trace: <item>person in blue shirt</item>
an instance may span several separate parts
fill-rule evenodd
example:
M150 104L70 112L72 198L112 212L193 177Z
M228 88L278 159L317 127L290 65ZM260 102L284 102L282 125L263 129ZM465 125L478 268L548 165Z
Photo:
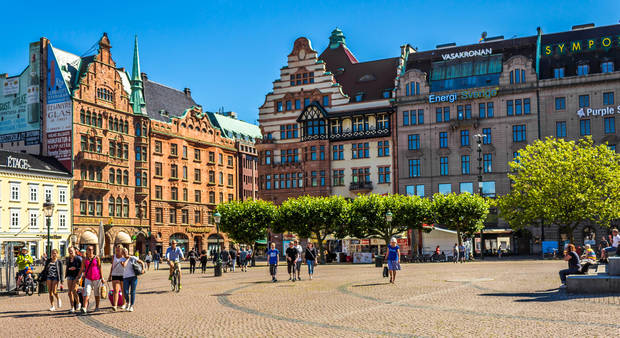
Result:
M400 252L399 247L395 238L392 238L388 247L386 254L386 258L388 266L389 273L390 279L390 283L395 283L396 271L401 270L400 263Z
M175 265L178 266L179 262L184 259L184 256L182 250L176 246L177 244L176 240L172 240L171 246L167 248L166 252L165 257L168 261L168 264L170 268L169 275L169 280L171 280ZM181 270L179 266L179 281L181 278ZM180 287L180 281L179 284Z
M268 250L267 255L269 262L269 270L272 277L272 282L277 282L276 276L279 257L280 252L276 249L276 245L272 242L270 246L270 250Z

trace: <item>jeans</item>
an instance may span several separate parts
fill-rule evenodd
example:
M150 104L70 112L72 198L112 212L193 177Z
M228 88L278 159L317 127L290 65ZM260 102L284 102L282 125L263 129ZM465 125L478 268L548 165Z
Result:
M306 262L308 266L308 273L309 275L313 275L314 269L314 260L306 260Z
M580 270L576 269L564 269L559 271L560 278L562 283L565 284L566 282L566 276L573 274L578 274Z
M194 259L190 259L190 273L195 273L196 265L196 260Z
M154 268L155 270L159 270L159 262L160 261L156 260L152 263L154 263Z
M124 278L123 282L125 303L129 306L133 306L135 302L135 296L137 284L138 280L136 276L132 276L134 277L128 277ZM131 301L128 300L131 295ZM131 288L131 291L128 290Z

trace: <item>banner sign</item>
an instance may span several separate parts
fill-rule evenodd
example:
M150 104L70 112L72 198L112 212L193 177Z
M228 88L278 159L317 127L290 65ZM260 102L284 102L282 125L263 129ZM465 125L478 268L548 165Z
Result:
M613 115L620 111L620 106L616 106L618 107L607 107L594 109L592 108L580 108L577 112L578 117L582 119L584 118L593 117L602 117L610 115Z
M72 152L72 140L71 136L72 124L72 100L56 58L50 43L47 50L48 55L47 98L46 115L45 113L46 123L47 149L48 156L56 157L68 170L72 170L71 164Z
M3 89L3 96L14 95L19 93L19 86L20 80L19 82L19 77L16 77L12 78L6 79L2 87Z

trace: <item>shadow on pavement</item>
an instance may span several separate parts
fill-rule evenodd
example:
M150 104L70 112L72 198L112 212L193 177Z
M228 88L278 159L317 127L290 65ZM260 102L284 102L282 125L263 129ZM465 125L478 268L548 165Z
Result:
M375 283L361 284L357 284L350 286L353 287L360 287L375 286L384 285L388 285L391 283L387 282L383 282L385 283Z
M152 290L150 291L137 291L136 294L156 294L154 295L168 293L171 291L165 290Z
M502 297L522 297L514 302L551 302L581 299L591 299L604 298L615 295L605 294L568 294L565 290L556 288L557 289L551 289L538 292L504 292L486 293L480 294L481 296Z

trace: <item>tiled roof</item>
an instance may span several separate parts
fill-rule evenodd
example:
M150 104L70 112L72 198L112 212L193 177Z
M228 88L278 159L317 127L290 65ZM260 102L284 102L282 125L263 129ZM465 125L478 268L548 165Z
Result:
M243 140L253 142L257 139L261 139L262 135L259 126L220 114L211 112L207 112L207 116L213 125L221 130L223 135L229 138L237 140Z
M170 122L170 117L175 117L182 116L185 111L190 108L198 105L190 96L185 94L185 92L177 90L155 82L151 81L143 74L142 76L144 88L144 96L146 103L147 115L152 119L166 122Z
M344 93L348 95L352 98L358 93L363 92L364 96L363 101L382 99L384 91L393 89L399 62L399 58L397 57L366 62L358 62L346 46L341 45L336 48L326 48L320 56L321 60L325 61L327 70L334 74L336 80L343 88Z
M72 176L56 158L52 157L42 156L23 153L17 153L1 150L0 151L0 170L16 171L22 173L33 174L31 175L43 174L59 176L66 178L71 178ZM17 166L10 164L16 164L21 164ZM11 157L12 161L9 161L9 157Z

